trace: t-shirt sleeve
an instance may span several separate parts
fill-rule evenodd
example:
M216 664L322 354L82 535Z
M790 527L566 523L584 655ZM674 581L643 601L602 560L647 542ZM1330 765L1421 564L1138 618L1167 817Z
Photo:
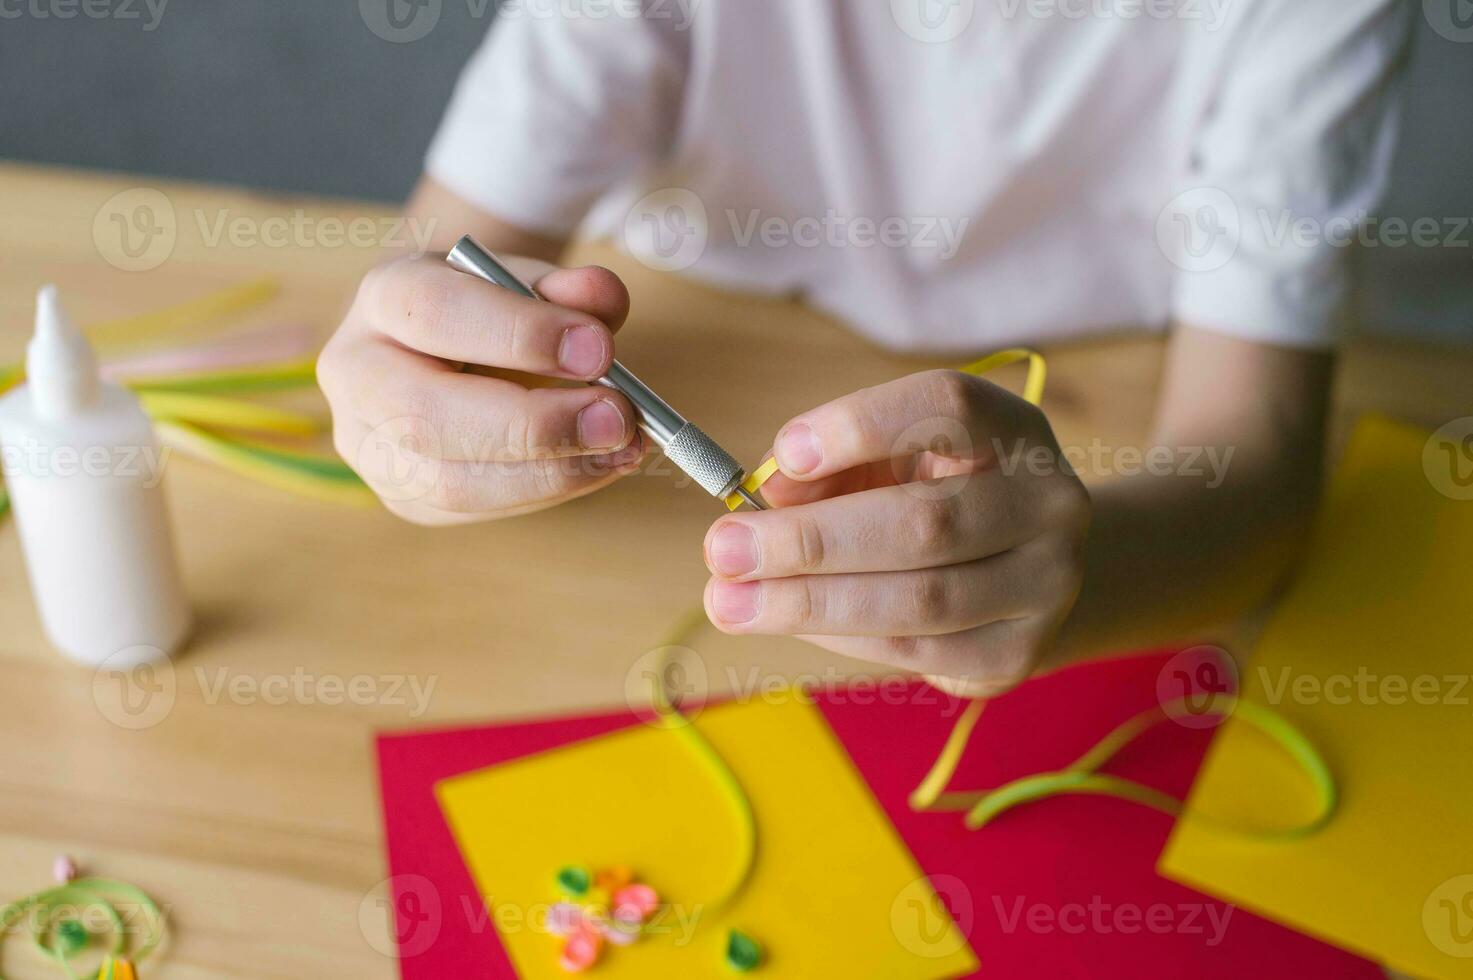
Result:
M1411 5L1401 0L1265 0L1247 6L1226 40L1218 84L1192 140L1188 192L1174 202L1178 213L1162 215L1180 222L1172 314L1176 321L1264 342L1304 348L1330 348L1338 339L1350 290L1351 243L1386 187L1397 130L1396 80L1408 45Z
M600 195L655 164L668 152L678 123L689 36L673 20L628 4L610 4L602 16L570 16L533 2L507 6L463 72L426 158L426 173L477 207L526 230L557 236L570 234Z

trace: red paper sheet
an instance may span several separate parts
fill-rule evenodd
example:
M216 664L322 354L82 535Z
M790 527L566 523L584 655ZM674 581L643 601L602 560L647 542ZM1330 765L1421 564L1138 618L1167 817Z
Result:
M380 784L401 975L405 980L446 980L450 978L513 978L515 973L439 808L432 787L443 779L611 732L639 721L631 712L519 724L380 735L377 740Z
M915 814L905 800L948 733L959 704L925 686L890 687L821 692L818 705L973 945L983 965L978 977L1214 978L1331 976L1348 980L1381 980L1383 973L1371 963L1157 877L1153 867L1169 832L1170 819L1136 805L1104 798L1068 797L1031 804L1003 815L981 831L967 832L957 814ZM521 724L385 735L377 739L382 794L403 980L515 976L436 804L432 786L441 779L605 733L636 722L632 713L621 713ZM1119 722L1154 704L1164 654L1090 664L1035 681L988 706L958 773L956 789L980 787L1068 763ZM1182 795L1197 769L1211 733L1168 723L1126 749L1108 769Z

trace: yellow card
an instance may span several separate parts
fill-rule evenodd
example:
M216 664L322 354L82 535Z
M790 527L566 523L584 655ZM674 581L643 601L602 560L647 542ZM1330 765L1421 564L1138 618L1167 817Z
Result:
M1473 622L1473 493L1458 485L1473 465L1461 443L1450 454L1425 432L1373 417L1360 425L1333 484L1311 551L1242 675L1244 696L1280 711L1322 749L1342 790L1342 806L1326 830L1304 840L1273 844L1224 836L1187 817L1179 822L1159 865L1161 873L1417 976L1473 977L1473 682ZM1215 741L1189 803L1209 813L1261 815L1274 807L1282 762L1272 744L1230 720Z
M558 964L561 939L546 932L546 910L558 897L555 876L560 867L577 863L594 869L626 865L670 903L647 934L630 946L606 946L594 973L608 980L652 980L734 976L725 962L727 929L738 928L764 945L761 978L941 978L970 974L978 964L966 942L816 708L787 693L780 700L713 707L700 714L698 726L740 779L755 810L758 830L757 861L747 887L725 912L706 907L733 877L738 824L709 769L675 732L641 726L442 782L436 787L442 809L521 977L567 979Z

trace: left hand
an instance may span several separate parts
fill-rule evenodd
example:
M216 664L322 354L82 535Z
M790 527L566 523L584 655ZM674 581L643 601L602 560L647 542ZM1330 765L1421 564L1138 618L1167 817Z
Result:
M1078 595L1083 575L1083 547L1091 511L1089 494L1064 460L1043 412L993 383L955 371L929 371L845 396L794 418L781 429L774 448L781 470L762 490L773 511L737 513L716 521L705 539L706 563L714 574L705 591L706 614L724 633L793 634L836 652L927 674L950 690L976 695L999 693L1028 677L1043 658Z

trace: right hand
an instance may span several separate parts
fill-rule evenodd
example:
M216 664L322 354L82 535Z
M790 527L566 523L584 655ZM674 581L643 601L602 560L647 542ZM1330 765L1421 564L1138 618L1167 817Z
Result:
M394 514L423 525L456 524L529 513L587 494L639 468L644 446L631 406L621 393L599 386L548 386L546 378L589 381L606 373L614 357L613 335L628 314L629 294L615 274L598 267L563 270L531 259L507 259L508 266L536 287L547 302L530 300L451 268L436 256L392 259L364 277L350 311L318 359L317 376L333 412L335 447ZM467 365L490 371L469 374Z

